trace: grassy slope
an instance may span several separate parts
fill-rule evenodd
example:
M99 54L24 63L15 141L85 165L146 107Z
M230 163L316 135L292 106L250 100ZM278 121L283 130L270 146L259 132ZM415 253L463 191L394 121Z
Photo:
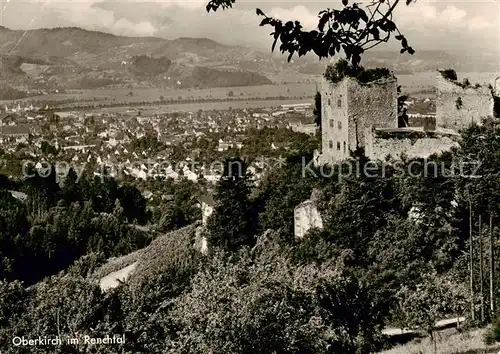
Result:
M198 224L194 224L169 233L154 240L148 247L118 258L112 258L92 275L91 280L98 280L112 273L120 270L138 261L137 267L130 276L129 282L133 283L140 283L146 279L155 277L168 270L174 267L183 267L184 262L188 261L190 258L195 257L197 253L194 248L195 238L195 231Z
M449 329L438 333L437 348L437 354L495 354L499 352L500 348L500 344L488 346L484 343L484 337L485 329L471 330L473 331L460 333L455 329ZM406 344L397 346L389 350L384 351L379 354L434 354L434 347L429 337L421 339L416 339Z

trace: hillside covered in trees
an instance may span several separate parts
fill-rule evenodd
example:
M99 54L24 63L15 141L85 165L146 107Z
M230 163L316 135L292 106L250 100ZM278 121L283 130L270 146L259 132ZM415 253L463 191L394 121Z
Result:
M205 228L197 227L200 215L193 198L201 192L188 183L170 185L174 197L154 211L150 210L140 192L134 186L120 185L112 179L84 179L77 182L72 175L61 186L52 178L31 178L21 181L2 178L0 221L1 264L0 301L0 350L5 353L47 353L44 347L16 348L10 342L14 336L59 336L125 334L126 343L98 347L100 353L150 352L189 353L211 352L246 353L371 353L389 345L381 330L388 325L432 330L434 321L446 317L470 316L473 303L476 321L485 322L496 317L487 304L497 304L496 290L490 300L488 288L488 239L492 237L497 252L499 204L498 151L500 139L496 122L487 121L462 133L461 147L451 152L425 160L404 161L398 166L413 173L401 174L394 164L372 163L371 175L346 173L345 166L335 166L332 171L314 169L304 175L302 158L290 156L284 166L270 171L258 186L253 185L245 169L234 178L222 178L216 187L216 207ZM320 190L318 205L324 219L324 229L312 229L301 241L293 237L294 208L310 196L313 189ZM133 262L140 262L133 279L105 293L97 282L102 275ZM474 237L473 250L474 297L465 285L469 278L471 229ZM91 349L85 346L63 345L50 350L54 353L87 353ZM210 246L207 255L197 251L195 245L198 231L206 236ZM170 232L161 237L133 225L150 225L154 223L160 232ZM24 201L14 198L10 190L24 191L28 198ZM360 154L357 158L359 163L370 163Z

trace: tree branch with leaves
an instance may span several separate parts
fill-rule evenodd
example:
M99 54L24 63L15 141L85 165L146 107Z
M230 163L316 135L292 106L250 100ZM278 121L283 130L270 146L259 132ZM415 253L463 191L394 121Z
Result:
M414 50L408 43L406 37L402 34L393 20L393 12L402 0L375 0L361 7L356 3L349 5L347 0L342 0L343 9L326 9L319 12L318 17L318 25L316 29L311 31L304 31L300 21L289 21L284 23L280 20L266 15L261 9L256 9L257 15L264 17L259 26L271 26L275 29L271 34L274 39L272 50L273 52L279 39L281 44L279 48L282 54L287 53L289 62L295 53L301 57L312 51L321 59L335 56L343 52L353 66L358 66L365 51L389 41L392 35L401 43L401 53L414 54ZM224 10L232 7L236 0L210 0L206 7L207 11L217 11L220 7ZM415 0L404 0L409 6Z

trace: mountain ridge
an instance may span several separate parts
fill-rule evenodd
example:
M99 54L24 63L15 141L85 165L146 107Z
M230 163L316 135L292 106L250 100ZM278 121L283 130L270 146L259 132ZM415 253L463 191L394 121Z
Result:
M118 87L196 87L260 85L273 83L265 75L233 65L229 68L223 68L225 64L237 62L240 58L264 56L255 50L224 45L207 38L191 38L187 37L171 40L154 37L132 37L120 36L98 31L92 31L75 27L61 27L48 29L12 30L2 26L0 30L0 77L13 87L24 89L31 87L44 89L57 88L96 88L109 86ZM151 66L155 63L164 63L165 70L156 70L131 64L138 55L143 57L142 64ZM22 71L24 64L46 65L41 75L40 70ZM155 75L141 75L144 70Z
M313 55L297 58L288 63L285 56L248 47L223 44L209 38L182 37L175 39L165 39L157 37L130 37L76 27L61 27L24 30L14 30L0 25L0 78L8 85L19 90L60 88L141 87L175 88L200 87L225 87L268 84L274 81L307 81L313 75L322 75L328 61L320 61ZM421 51L417 50L416 54L412 56L390 51L368 51L361 62L366 67L387 67L398 73L413 73L451 67L459 71L497 71L497 61L494 57L476 56L465 58L442 51ZM131 64L137 56L142 56L140 63ZM159 68L149 67L155 63L162 63Z

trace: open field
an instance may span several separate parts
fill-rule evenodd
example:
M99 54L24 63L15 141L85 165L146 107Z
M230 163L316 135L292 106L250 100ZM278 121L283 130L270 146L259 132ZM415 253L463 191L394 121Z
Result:
M250 98L260 98L284 96L287 97L305 97L314 95L316 83L301 83L299 84L289 84L269 85L226 88L196 89L180 89L176 90L166 89L107 89L85 90L68 90L68 92L60 94L52 94L30 97L23 100L48 101L62 101L69 100L82 101L95 99L101 103L159 101L162 95L166 100L171 99L177 100L184 99L227 99L229 91L233 91L233 97ZM131 91L132 96L128 95Z
M180 109L185 110L188 105L190 110L224 108L231 106L235 108L277 106L277 105L296 102L298 98L310 99L316 91L316 82L309 83L297 83L224 88L196 89L117 89L71 90L65 93L35 96L29 97L19 101L59 102L61 107L81 103L86 106L93 102L100 104L119 104L125 106L129 103L149 102L160 101L161 96L166 101L208 100L213 99L217 102L202 102L198 103L184 102L177 102L167 105L169 109ZM415 97L423 96L430 97L436 81L436 71L405 75L396 75L403 91ZM467 77L472 84L478 83L483 84L494 84L494 80L499 74L486 72L482 73L458 73L459 81ZM281 97L289 98L291 102L285 99L276 104L270 97ZM318 76L310 76L310 80L320 80ZM261 99L264 101L244 101L248 99ZM0 104L6 104L10 101L0 101ZM228 94L232 91L231 97ZM235 101L230 101L232 97Z

